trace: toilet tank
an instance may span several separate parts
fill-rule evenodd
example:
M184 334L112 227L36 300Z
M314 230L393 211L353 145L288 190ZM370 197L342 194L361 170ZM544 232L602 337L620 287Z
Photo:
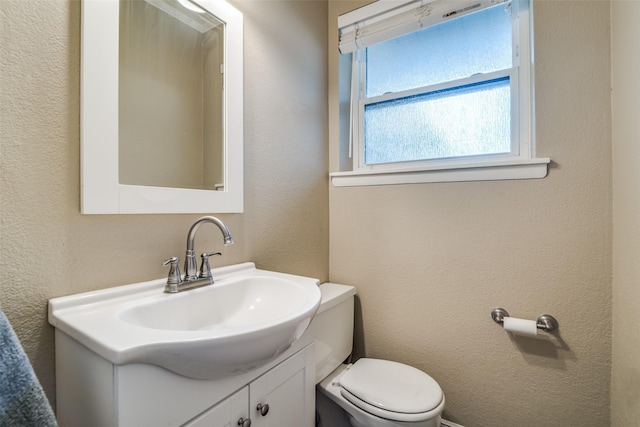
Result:
M344 362L347 357L351 354L353 345L354 311L354 298L356 291L355 287L331 283L325 283L319 286L322 297L320 306L311 324L314 335L315 343L316 369L316 384L318 383Z

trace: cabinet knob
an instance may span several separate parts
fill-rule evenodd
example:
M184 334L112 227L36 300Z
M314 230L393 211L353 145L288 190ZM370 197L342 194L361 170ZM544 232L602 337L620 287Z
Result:
M251 421L249 418L247 419L240 418L237 424L242 427L250 427L251 425Z
M268 414L269 410L269 405L260 403L261 404L258 404L256 409L259 411L262 416L266 416Z

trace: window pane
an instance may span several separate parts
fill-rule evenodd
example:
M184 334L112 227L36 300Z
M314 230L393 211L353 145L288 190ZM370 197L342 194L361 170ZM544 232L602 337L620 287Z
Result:
M511 18L508 6L501 4L399 37L366 48L367 86L367 97L374 97L385 93L406 90L466 77L479 73L485 73L512 68L512 37Z
M476 155L510 153L510 94L509 77L497 80L461 87L366 105L364 111L365 163L369 165L392 162L411 161Z

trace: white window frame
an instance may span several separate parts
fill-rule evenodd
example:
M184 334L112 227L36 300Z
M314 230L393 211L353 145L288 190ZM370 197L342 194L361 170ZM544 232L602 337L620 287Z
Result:
M364 79L366 75L364 50L367 45L382 41L370 32L362 32L375 40L367 42L358 40L358 30L367 25L402 14L415 10L416 6L429 9L427 26L442 21L441 16L462 6L483 3L482 0L462 3L458 1L408 1L381 0L339 17L339 26L341 33L341 50L352 51L352 80L350 122L350 152L353 162L353 171L332 172L330 176L333 186L349 186L462 181L545 178L550 158L536 158L534 149L533 66L531 46L531 0L512 0L512 13L518 13L513 26L514 59L513 68L434 85L366 99ZM492 80L509 76L511 91L511 152L503 154L461 157L405 162L400 162L366 165L364 161L364 106L371 103L431 92L443 89ZM490 0L482 5L485 7L503 2L503 0ZM421 27L415 26L406 32L415 31Z

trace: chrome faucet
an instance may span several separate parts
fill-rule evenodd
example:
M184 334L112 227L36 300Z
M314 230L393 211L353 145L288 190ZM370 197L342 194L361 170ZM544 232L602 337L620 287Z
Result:
M185 272L183 280L180 276L179 268L177 268L178 258L174 257L167 260L163 261L163 265L172 264L165 289L165 293L175 293L207 285L214 283L209 264L208 256L221 255L221 252L213 253L205 253L201 254L202 262L199 272L194 250L196 233L200 225L204 223L212 223L218 227L223 235L225 246L235 243L234 242L228 227L219 219L211 216L205 216L197 220L191 227L188 233L187 240L186 255L184 267Z

